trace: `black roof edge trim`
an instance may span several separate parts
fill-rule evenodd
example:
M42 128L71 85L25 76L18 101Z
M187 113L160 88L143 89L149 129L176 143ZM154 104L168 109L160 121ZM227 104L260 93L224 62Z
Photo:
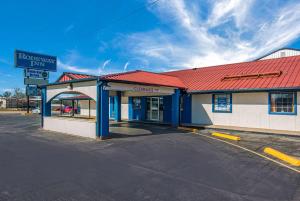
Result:
M88 78L73 80L62 82L56 82L44 85L41 85L41 87L46 86L51 86L65 84L80 82L93 81L98 80L98 78L96 77L92 78Z
M204 94L221 93L235 93L256 92L261 92L278 91L300 91L300 87L289 87L285 88L264 88L258 89L260 88L246 89L240 89L216 90L206 90L208 91L201 90L187 91L188 94Z

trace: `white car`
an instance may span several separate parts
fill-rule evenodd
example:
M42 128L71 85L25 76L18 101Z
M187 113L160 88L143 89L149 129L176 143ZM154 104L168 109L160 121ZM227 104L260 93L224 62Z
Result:
M32 110L32 113L39 114L40 112L40 108L36 108Z

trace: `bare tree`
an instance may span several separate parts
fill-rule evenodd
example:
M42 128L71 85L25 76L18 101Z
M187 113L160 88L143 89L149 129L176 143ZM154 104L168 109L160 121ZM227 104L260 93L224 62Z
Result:
M10 98L12 95L13 94L9 91L6 91L1 95L6 98Z
M17 99L21 99L26 97L25 93L19 88L15 88L14 91L14 97Z

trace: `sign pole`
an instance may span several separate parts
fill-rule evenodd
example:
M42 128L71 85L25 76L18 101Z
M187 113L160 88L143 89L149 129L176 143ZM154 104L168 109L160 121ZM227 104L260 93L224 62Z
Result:
M42 85L47 85L49 80L49 71L53 71L56 72L57 68L57 57L35 53L19 50L15 50L14 55L15 67L24 69L24 85L26 85L27 109L27 114L29 113L30 109L30 96L37 96L38 91L38 87Z
M29 114L30 100L29 101L30 98L28 93L26 94L27 96L27 114ZM28 84L27 87L28 89Z

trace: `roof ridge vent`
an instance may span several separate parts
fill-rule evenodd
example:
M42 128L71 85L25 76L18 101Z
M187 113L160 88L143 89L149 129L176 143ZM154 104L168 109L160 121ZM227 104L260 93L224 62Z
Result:
M243 74L227 76L225 76L221 79L222 81L233 80L250 79L255 79L269 77L277 77L281 76L283 72L281 71L277 71L273 72L269 72L259 73Z

